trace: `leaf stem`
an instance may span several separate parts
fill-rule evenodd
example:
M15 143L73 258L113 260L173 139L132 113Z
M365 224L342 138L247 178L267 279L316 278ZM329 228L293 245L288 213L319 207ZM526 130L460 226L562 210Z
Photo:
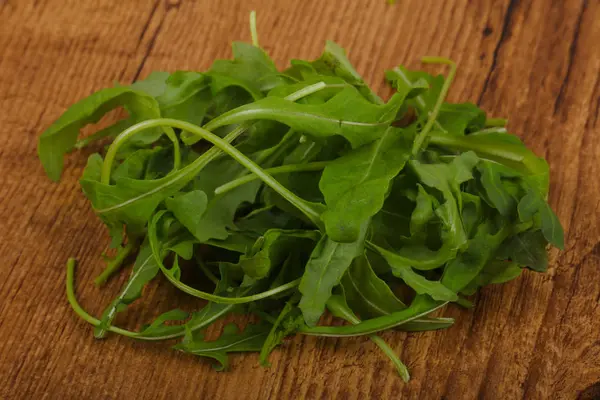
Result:
M136 247L135 241L131 241L131 242L120 248L114 258L107 263L106 267L101 274L97 276L94 282L97 286L101 286L122 266L124 261L131 253Z
M391 347L380 337L374 334L369 335L369 339L379 347L383 352L392 362L401 378L407 383L410 379L410 375L407 367L399 358ZM327 303L327 306L334 315L347 321L357 326L361 321L348 307L338 296L332 296Z
M328 85L324 82L318 82L307 86L283 98L286 100L294 102L302 98L319 91L323 89L333 85Z
M91 315L81 307L76 298L74 290L74 278L76 263L75 258L69 258L67 263L66 286L66 290L67 298L71 307L78 316L96 328L101 325L101 321ZM109 325L106 329L111 332L135 339L149 341L167 340L179 337L185 335L185 325L181 325L181 329L161 336L153 336L145 335L141 332L137 332L131 331L111 325ZM194 331L205 327L230 310L230 306L226 306L222 311L211 318L203 320L194 326L189 327L189 330Z
M508 120L504 118L488 118L485 123L485 127L504 127L508 124Z
M507 133L507 129L504 127L497 126L499 127L490 127L480 130L471 133L467 136L475 136L480 134L497 133Z
M438 114L445 99L456 72L456 65L452 60L441 57L422 57L422 63L436 63L445 64L450 66L450 70L446 79L440 91L440 93L431 114L429 114L427 122L425 126L416 138L413 144L412 154L415 155L420 151L423 144L435 122Z
M67 262L66 289L67 298L72 308L79 317L94 326L100 326L100 321L87 313L80 305L77 301L74 291L74 273L76 264L76 260L73 258L69 258ZM108 326L108 330L128 337L135 337L139 334L127 330L112 326Z
M256 22L256 12L257 11L253 10L250 13L250 28L251 32L252 44L256 47L260 47L259 45L257 29Z
M299 332L308 335L334 337L343 337L367 335L395 327L424 316L446 305L449 302L436 301L425 295L420 295L413 302L409 308L376 318L365 320L356 325L349 326L327 327L322 326L312 327L304 326L300 327Z
M272 175L284 173L297 172L318 171L323 169L330 163L327 161L319 161L321 162L316 162L300 164L289 164L266 169L264 171ZM250 182L251 182L260 178L254 174L249 174L231 181L216 188L214 192L217 195L225 193Z
M129 129L130 135L142 130L160 126L169 126L181 129L200 137L210 142L216 147L227 154L256 175L266 184L306 215L316 226L320 226L320 216L318 212L312 208L309 204L292 192L283 186L268 173L238 150L229 143L211 132L199 126L183 121L164 118L166 119L156 119L140 122Z
M199 256L196 256L196 261L198 265L202 271L211 282L215 284L218 284L219 280L213 273Z
M301 278L292 281L264 292L258 293L253 295L241 297L226 297L216 295L196 289L182 282L174 276L164 264L162 260L163 258L161 253L162 249L158 239L156 227L158 222L166 212L166 210L157 212L148 226L148 238L151 250L157 264L167 279L176 287L182 291L195 297L221 304L241 304L248 303L270 297L276 294L286 291L299 285Z
M405 73L398 67L394 67L393 70L399 78L403 80L406 85L410 85L413 83ZM425 109L426 105L425 101L421 95L414 96L414 99L418 106L420 112ZM446 132L446 131L437 120L434 123L435 127L440 130ZM430 111L427 115L431 115Z

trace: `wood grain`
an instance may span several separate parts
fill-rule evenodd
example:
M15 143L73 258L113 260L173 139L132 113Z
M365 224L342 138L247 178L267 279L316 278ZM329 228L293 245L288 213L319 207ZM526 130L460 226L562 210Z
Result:
M520 399L600 399L600 162L600 0L399 0L393 7L384 0L294 0L152 1L0 0L0 260L0 398L5 399L297 399ZM97 315L117 291L123 280L115 279L103 291L93 287L92 278L102 269L101 254L108 244L108 235L80 192L77 182L90 150L68 156L62 183L54 185L44 176L36 155L37 136L74 101L117 80L125 83L147 75L151 70L206 69L216 57L229 57L231 40L249 40L247 12L257 9L260 42L282 68L291 57L310 58L318 56L326 39L333 39L346 48L358 69L377 90L383 91L382 69L402 63L415 67L422 55L449 56L459 63L459 71L450 96L453 101L476 101L493 116L510 116L510 127L539 155L548 159L552 173L551 201L566 229L566 251L551 250L548 274L529 273L508 284L486 288L477 296L477 307L471 311L449 306L442 314L458 319L449 330L422 334L383 334L408 365L414 378L405 385L369 341L295 337L273 355L271 369L260 368L255 355L235 356L230 373L215 373L206 362L173 352L161 344L138 343L119 337L94 341L90 327L71 312L64 296L64 264L68 256L79 257L78 292L84 306ZM131 328L176 305L191 309L199 305L165 284L149 287L143 299L118 321Z

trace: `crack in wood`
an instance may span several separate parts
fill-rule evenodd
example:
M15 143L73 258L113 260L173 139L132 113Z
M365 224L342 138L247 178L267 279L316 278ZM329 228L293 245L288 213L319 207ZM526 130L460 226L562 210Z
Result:
M480 105L486 92L493 73L496 69L499 51L504 44L508 37L508 31L511 25L514 11L519 2L518 0L510 0L504 17L503 22L502 28L499 40L493 52L492 63L487 75L481 92L478 100L477 104Z
M566 90L571 73L572 67L577 50L580 30L581 25L584 14L588 4L588 0L583 0L581 6L577 19L574 30L573 37L570 44L567 65L567 69L560 86L559 92L557 96L555 101L553 114L556 115L562 103L565 90Z

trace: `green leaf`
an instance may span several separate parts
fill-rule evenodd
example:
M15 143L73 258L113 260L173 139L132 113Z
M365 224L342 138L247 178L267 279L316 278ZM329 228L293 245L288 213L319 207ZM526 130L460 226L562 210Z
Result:
M547 271L548 259L546 248L546 241L541 231L537 230L530 230L518 234L508 239L504 242L499 250L498 256L502 258L507 258L514 262L528 267L535 271L542 272Z
M315 325L324 311L326 303L330 296L334 287L339 284L341 279L353 260L363 253L364 239L366 232L367 225L365 224L359 237L354 243L343 243L335 242L325 234L314 249L307 264L298 290L303 295L299 304L306 322L310 327Z
M178 219L180 223L188 229L193 236L198 237L198 232L202 230L202 217L206 209L208 201L206 194L201 190L194 190L192 191L178 194L165 200L165 205L168 210L172 212L174 216Z
M358 324L361 322L358 318L348 306L345 299L344 295L335 294L327 301L327 307L335 317L341 318L353 324ZM407 383L410 378L410 376L407 368L401 361L395 353L383 339L376 335L370 335L369 337L393 363L400 377Z
M302 313L299 309L288 302L280 312L267 337L260 352L260 364L265 367L271 366L268 359L272 351L280 344L281 344L284 338L296 332L298 328L302 325L303 321Z
M273 62L263 50L250 44L241 42L234 42L232 46L234 56L234 60L216 60L213 64L208 74L211 78L211 84L213 93L217 93L227 87L233 85L238 86L250 93L255 100L259 99L263 97L263 93L285 82L277 70Z
M162 178L156 179L134 179L122 177L115 179L115 185L107 185L100 182L100 171L102 167L102 159L98 156L92 156L88 161L88 166L89 172L85 174L80 181L83 190L90 201L95 211L110 229L115 229L127 224L128 232L135 234L140 234L144 232L146 224L161 202L170 196L174 195L187 185L208 164L218 156L220 152L215 149L210 149L186 166Z
M495 274L491 276L489 283L496 284L504 283L514 279L521 275L522 269L520 265L513 262L497 261L495 262L504 264L502 268L498 270Z
M166 82L165 89L157 98L161 111L163 117L183 120L198 125L202 125L213 98L206 75L200 73L188 71L177 71L170 75Z
M299 332L309 335L333 337L342 337L366 335L393 328L406 324L411 321L419 319L444 306L447 302L434 301L430 296L424 295L417 295L409 307L391 314L363 321L356 325L344 326L335 326L301 327Z
M546 202L540 211L541 221L541 230L543 234L547 241L563 251L564 249L564 234L563 229L558 218L554 212Z
M241 256L239 261L239 265L246 274L253 278L260 279L268 275L271 270L282 263L293 249L306 247L307 242L311 243L318 240L320 235L318 231L287 230L275 229L271 229L258 239L249 253Z
M270 330L270 325L266 324L248 325L242 333L235 324L229 324L224 327L223 332L219 338L213 341L206 341L202 335L189 332L183 342L175 346L174 349L199 356L211 358L218 362L213 367L217 370L225 370L228 366L228 354L236 352L257 352L261 350Z
M363 96L372 103L377 104L382 104L383 100L373 92L354 68L348 59L343 48L331 41L327 41L324 51L320 58L311 63L316 72L335 75L343 79L350 84L356 87Z
M112 173L111 176L113 180L123 178L140 179L144 179L149 161L153 157L160 153L162 153L164 149L159 146L157 146L151 149L140 149L132 153L124 159L122 163L117 166ZM93 162L99 162L98 169L98 180L100 180L100 173L102 159L100 158ZM100 155L95 154L95 157Z
M454 104L444 103L440 109L436 121L442 126L444 130L450 134L461 136L485 128L486 113L474 104L470 103L466 103Z
M160 113L158 104L154 98L141 91L137 91L127 87L116 87L103 89L81 100L72 106L40 136L38 143L38 155L47 174L54 181L59 181L63 166L63 156L74 148L80 130L86 125L98 122L107 112L120 106L125 107L130 115L126 125L130 126L145 119L160 118ZM150 141L156 140L156 134L145 133L146 137ZM124 129L128 126L119 125L119 129Z
M548 165L543 158L539 158L520 141L518 137L504 133L497 133L491 132L461 137L450 135L443 133L432 131L428 136L431 144L456 151L474 151L479 158L496 162L527 176L532 184L538 192L544 196L548 193L549 181L549 170Z
M418 111L421 117L425 120L434 107L440 94L444 81L443 75L434 76L422 71L411 71L401 66L385 72L386 80L399 90L402 90L408 87L420 88L419 92L413 92L415 95L414 99L410 102Z
M442 283L454 292L458 293L470 283L479 274L486 264L493 256L502 242L507 236L509 232L507 225L496 232L492 232L493 228L491 223L487 222L480 225L477 230L474 238L469 241L468 248L447 264L442 279Z
M542 233L548 242L560 249L564 249L564 234L563 229L557 216L539 193L532 189L530 189L525 196L522 197L518 205L518 214L521 222L533 221L535 216L539 215Z
M128 86L134 90L144 92L149 95L156 98L163 94L165 90L167 85L166 83L170 76L170 72L160 71L153 71L143 80L137 81Z
M159 268L152 254L148 240L145 240L141 246L130 276L128 280L124 285L119 294L110 304L105 310L102 315L100 325L96 328L94 333L97 338L103 338L108 328L112 323L118 312L124 311L128 305L132 303L142 295L142 291L146 284L152 280L157 275Z
M328 164L324 170L319 185L321 191L324 195L327 206L327 210L321 216L325 224L328 234L332 240L340 242L351 242L356 240L359 234L361 226L381 209L393 178L401 171L410 155L412 140L410 132L397 128L389 127L381 138L370 144L354 150Z
M195 332L208 326L230 313L241 307L237 304L228 304L209 302L200 310L193 313L190 319L185 325L185 329L189 332ZM220 296L234 297L243 296L250 292L253 288L232 288L232 284L230 276L230 272L225 266L220 266L220 279L215 288L213 294Z
M375 317L388 314L402 309L406 307L394 294L388 285L380 278L374 272L366 256L362 255L353 260L352 264L345 273L341 281L347 300L353 311L357 312L363 319Z
M520 275L522 271L522 267L518 263L501 260L490 260L484 267L479 275L474 279L464 288L460 291L466 295L474 295L478 288L479 288L489 284L503 283L514 279Z
M226 125L241 123L247 121L264 119L277 121L287 125L294 130L308 134L317 138L323 138L335 135L340 135L344 137L356 148L380 138L393 120L397 111L404 97L401 93L394 95L388 103L383 105L376 105L369 102L353 87L346 87L325 103L316 105L310 104L301 104L276 97L268 97L237 108L221 115L214 128Z
M177 322L185 320L189 317L189 313L179 309L174 309L162 314L153 321L150 325L146 326L141 330L139 335L145 338L155 337L156 338L161 338L171 336L174 334L178 334L183 330L183 325L167 325L166 322Z
M427 317L413 320L398 326L396 329L403 331L410 332L419 332L437 330L441 329L445 329L453 325L455 321L453 318L433 318Z
M400 278L408 285L412 288L419 294L426 294L431 296L434 300L447 301L455 301L459 299L456 293L445 286L439 281L431 281L418 274L412 269L410 265L406 264L404 259L391 252L377 246L373 246L385 259L390 266L394 275Z
M434 203L437 203L434 197L428 194L424 188L418 183L418 194L416 200L416 206L411 216L410 223L410 231L413 236L422 232L431 219L435 217L434 208Z
M505 178L517 178L519 174L501 165L484 161L477 167L481 175L480 181L491 206L495 207L503 216L510 217L514 212L517 206L517 201L506 186Z
M198 222L193 234L201 243L211 239L225 240L228 236L228 230L235 228L234 217L239 207L245 203L253 203L261 184L259 180L238 187L226 193L215 195L214 190L222 184L236 178L246 171L244 167L231 158L221 158L209 164L193 183L194 189L203 191L208 196L208 202L205 211L197 218Z

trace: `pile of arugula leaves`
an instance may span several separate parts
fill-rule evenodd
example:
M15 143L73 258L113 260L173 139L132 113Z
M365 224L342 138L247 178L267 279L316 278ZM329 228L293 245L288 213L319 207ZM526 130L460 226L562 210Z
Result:
M261 364L268 365L268 356L285 337L295 334L343 337L367 335L393 362L403 379L410 377L405 366L377 333L384 330L425 331L449 327L454 320L428 315L450 302L470 306L466 298L484 285L505 282L518 277L524 268L542 272L547 269L547 244L563 248L563 228L546 201L549 184L549 166L504 129L505 120L487 118L486 113L472 103L451 104L444 101L456 69L450 60L428 57L423 62L449 64L450 72L446 78L398 67L385 73L395 92L386 103L367 86L338 45L329 41L322 56L315 61L292 60L289 68L281 72L258 45L252 16L253 44L233 43L233 60L217 60L208 71L157 72L133 84L100 90L69 108L39 139L39 158L51 179L59 180L65 154L101 139L113 139L104 154L91 155L79 183L95 211L108 228L116 253L95 283L101 284L137 253L129 280L98 320L85 312L77 303L73 290L74 259L68 260L67 295L76 313L95 326L95 336L102 339L109 331L142 340L182 339L175 349L216 360L218 368L226 368L229 352L259 351ZM165 313L137 333L113 326L116 315L141 296L145 286L159 274L186 293L209 302L191 315L178 309ZM206 341L202 335L204 329L232 312L252 314L256 320L241 331L234 325L227 325L218 340ZM119 106L127 111L129 117L78 141L79 131ZM198 274L215 288L205 292L181 277ZM326 309L349 324L332 326L318 325Z

